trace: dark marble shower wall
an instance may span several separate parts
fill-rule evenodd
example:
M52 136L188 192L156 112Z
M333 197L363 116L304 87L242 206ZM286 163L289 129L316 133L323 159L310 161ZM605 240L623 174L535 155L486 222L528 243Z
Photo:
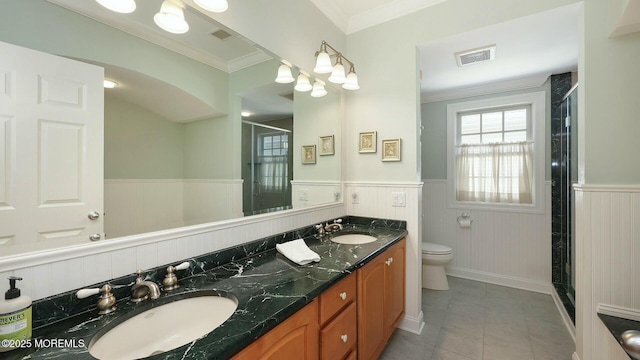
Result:
M570 166L567 159L571 157L567 153L566 144L567 138L562 111L563 98L572 87L572 78L571 73L551 75L551 147L552 215L552 281L570 316L574 319L574 312L573 305L567 297L567 291L565 287L567 276L565 270L565 261L568 250L566 243L571 231L571 214L567 213L567 205L570 200L571 185L563 181Z

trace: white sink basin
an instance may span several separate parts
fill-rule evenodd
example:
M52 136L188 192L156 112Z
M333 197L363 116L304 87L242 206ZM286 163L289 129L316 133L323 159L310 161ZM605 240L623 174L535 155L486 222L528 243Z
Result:
M372 242L377 240L377 238L373 236L362 234L346 234L342 235L331 237L331 241L336 243L353 245L360 244L364 244Z
M137 359L165 352L180 347L204 336L225 322L235 311L237 307L237 299L212 295L206 295L181 299L147 310L128 319L114 327L98 338L94 338L89 345L89 353L99 359Z

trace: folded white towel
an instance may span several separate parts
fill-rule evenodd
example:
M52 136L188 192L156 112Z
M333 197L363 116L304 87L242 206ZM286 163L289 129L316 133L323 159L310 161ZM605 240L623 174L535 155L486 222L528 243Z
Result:
M282 254L290 260L300 265L304 265L308 264L312 262L320 262L320 256L315 252L310 249L306 244L303 239L298 239L296 240L276 245L276 249Z

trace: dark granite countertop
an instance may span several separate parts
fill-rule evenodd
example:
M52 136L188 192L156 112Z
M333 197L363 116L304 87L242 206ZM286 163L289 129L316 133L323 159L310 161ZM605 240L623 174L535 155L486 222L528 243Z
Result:
M345 217L344 230L334 234L361 233L376 236L377 240L371 243L359 245L345 245L332 242L329 235L318 239L312 226L283 234L189 260L191 268L178 273L180 287L156 300L148 300L136 305L127 299L134 277L113 280L114 294L120 299L116 313L98 316L95 306L97 295L80 301L70 292L53 299L47 299L34 306L34 330L34 339L66 339L72 346L19 349L4 353L0 357L35 359L93 359L87 347L93 337L138 313L178 298L188 297L190 293L205 290L215 290L223 295L232 294L238 301L238 308L232 316L219 327L200 339L171 351L152 356L151 359L226 359L232 356L303 307L324 291L369 261L408 234L404 222L400 222L363 218ZM275 250L275 244L288 241L302 237L309 247L320 255L322 261L306 266L299 266L285 258ZM89 310L72 315L65 313L79 302ZM161 267L146 278L161 282L165 269ZM172 324L166 324L169 332Z
M598 312L598 316L619 344L622 346L622 333L628 330L640 330L640 322L638 321L632 320L604 314ZM635 359L631 355L629 359Z

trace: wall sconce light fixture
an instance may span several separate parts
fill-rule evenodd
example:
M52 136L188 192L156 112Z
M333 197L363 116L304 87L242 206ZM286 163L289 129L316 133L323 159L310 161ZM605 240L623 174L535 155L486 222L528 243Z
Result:
M323 40L320 49L316 54L316 64L314 70L314 72L321 74L326 73L331 73L328 79L330 81L337 84L342 84L343 89L351 90L355 90L359 89L358 81L354 64L341 53ZM349 72L345 77L345 69L343 64L343 60L349 64ZM335 67L331 61L331 57L336 57L336 62Z
M278 70L277 76L275 80L275 82L280 83L290 83L296 80L293 78L290 65L289 65L283 61L279 67Z
M164 0L158 13L154 17L154 21L159 27L168 32L176 34L181 34L185 33L189 30L189 26L184 17L184 4L179 0Z
M322 97L328 94L324 86L325 85L323 81L316 79L313 85L312 90L310 95L313 97Z

